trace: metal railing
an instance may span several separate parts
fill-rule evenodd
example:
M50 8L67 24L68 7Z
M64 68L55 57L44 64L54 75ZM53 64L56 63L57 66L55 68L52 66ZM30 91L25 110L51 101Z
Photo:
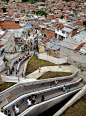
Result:
M62 89L64 85L63 83L62 85L50 88L46 89L33 92L25 94L19 97L13 101L9 103L3 107L4 111L7 107L9 107L21 100L29 96L32 96L34 93L34 95L41 94L42 93L51 91L57 89ZM65 87L73 85L79 83L81 81L82 81L83 78L82 77L77 80L78 81L72 82L65 84Z

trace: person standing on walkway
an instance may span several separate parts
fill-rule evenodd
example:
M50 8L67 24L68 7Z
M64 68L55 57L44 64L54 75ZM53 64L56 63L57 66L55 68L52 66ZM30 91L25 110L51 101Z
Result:
M81 66L81 63L79 63L78 67L80 70Z
M35 97L36 96L32 95L32 104L34 105L36 102Z
M12 74L12 69L10 69L10 74Z
M63 92L65 92L65 84L63 87Z
M44 100L44 95L42 95L42 97L41 101L43 102L45 99Z
M39 66L39 74L41 69Z
M59 83L57 82L59 81L55 80L55 86Z
M69 86L67 93L68 92L72 91L71 90Z
M17 76L17 70L16 72L16 78Z
M15 116L18 116L16 115L20 114L20 112L18 106L19 105L15 105L15 109L14 107L15 111Z
M0 112L4 113L3 107L2 109L1 107Z
M11 70L9 67L9 75Z
M51 83L50 85L50 89L52 87Z
M55 79L55 87L57 85L57 81Z
M22 78L24 76L22 71Z
M32 98L28 98L27 103L28 103L28 107L32 106L31 99Z
M14 71L14 66L12 66L12 71Z
M8 109L7 116L11 116L10 110L9 111Z

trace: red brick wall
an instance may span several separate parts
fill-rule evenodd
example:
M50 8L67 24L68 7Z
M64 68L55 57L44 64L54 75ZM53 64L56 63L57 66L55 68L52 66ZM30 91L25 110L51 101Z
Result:
M34 21L32 18L30 21Z
M58 18L56 17L58 16L54 15L54 19Z
M83 8L83 12L85 12L86 10L86 8Z
M79 21L74 24L84 26L83 23L84 22Z
M56 54L53 50L49 49L48 51L48 55L59 58L59 54L58 53Z
M77 33L77 29L74 29L72 27L66 26L68 28L73 29L72 34L72 36L76 35Z
M41 21L45 21L45 19L38 19Z
M54 37L55 39L55 33L47 30L45 30L45 34L48 36Z
M53 13L52 15L47 15L47 19L54 18L54 17Z
M14 12L12 11L13 12L9 12L9 15L13 16Z
M20 29L20 27L18 23L15 23L15 21L2 21L1 24L1 29L8 29L6 28L11 29Z
M0 13L3 13L3 11L4 10L0 9Z

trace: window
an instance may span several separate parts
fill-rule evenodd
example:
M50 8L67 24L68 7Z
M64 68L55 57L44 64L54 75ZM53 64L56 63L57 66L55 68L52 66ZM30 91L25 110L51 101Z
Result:
M46 37L45 33L44 36L45 37Z
M19 23L19 21L15 21L15 23Z
M57 30L58 31L59 31L58 27Z
M62 31L63 34L65 34L65 31Z
M55 32L55 38L57 38L57 34Z

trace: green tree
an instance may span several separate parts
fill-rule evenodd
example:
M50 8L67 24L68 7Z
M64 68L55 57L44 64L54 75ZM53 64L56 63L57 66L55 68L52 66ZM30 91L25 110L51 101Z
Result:
M65 17L62 15L61 18L62 19Z
M8 3L10 1L8 0L0 0Z
M62 1L70 2L70 0L64 0Z
M76 5L76 8L78 8L78 5Z
M33 14L35 14L35 11L32 11Z
M83 21L83 26L84 24L86 29L86 21Z
M3 12L8 12L6 10L8 9L4 7L2 8Z
M61 9L61 13L63 10L64 9Z
M30 3L33 4L37 2L36 0L29 0Z
M25 13L25 10L22 11Z
M55 1L51 2L54 3L55 3Z
M53 10L51 13L52 14L54 14Z
M41 10L37 10L39 11L35 11L36 16L37 15L39 15L43 16L43 14L46 18L47 17L47 13Z
M42 0L42 2L45 2L47 0Z
M45 6L45 4L40 4L40 6Z
M22 0L22 2L28 2L28 0Z

